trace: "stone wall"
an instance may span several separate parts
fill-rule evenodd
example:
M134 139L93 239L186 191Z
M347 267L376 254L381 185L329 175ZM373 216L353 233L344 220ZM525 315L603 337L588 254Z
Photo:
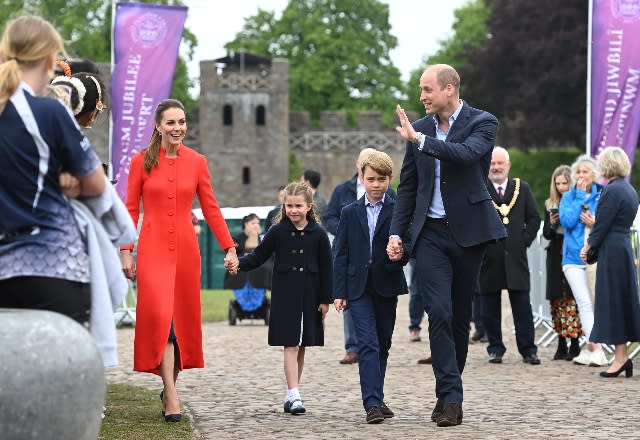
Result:
M381 112L363 112L357 116L355 127L348 127L345 112L325 112L321 115L319 127L311 127L309 114L305 112L289 112L288 61L283 59L272 59L270 66L224 66L213 60L200 62L200 87L199 108L188 116L188 132L184 143L208 157L212 183L216 196L221 206L275 205L278 186L288 183L289 152L293 152L305 168L313 169L321 172L320 194L328 200L335 186L351 177L355 172L355 160L362 148L371 147L387 152L394 160L394 174L399 175L405 145L394 129L383 127ZM103 161L109 161L109 100L106 110L86 133ZM110 84L111 73L108 65L100 65L100 75L105 84ZM265 125L256 125L256 111L260 105L265 109ZM232 125L224 125L224 106L230 106L232 110ZM242 182L248 171L249 182ZM409 115L413 121L418 115Z

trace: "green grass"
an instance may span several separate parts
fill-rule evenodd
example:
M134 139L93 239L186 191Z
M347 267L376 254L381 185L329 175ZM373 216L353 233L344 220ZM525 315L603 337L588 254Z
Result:
M106 417L103 421L98 440L188 440L193 436L189 418L184 416L180 422L174 423L166 423L161 413L161 404L158 393L134 386L118 384L107 385Z
M202 322L216 322L228 320L228 306L229 300L234 298L232 290L214 289L216 290L202 290L201 293L202 315Z
M177 423L166 423L161 414L161 404L158 392L123 384L109 384L107 388L107 415L103 421L98 440L175 440L190 439L193 435L189 419L184 416L182 421ZM214 289L214 290L201 290L202 316L202 322L215 322L228 320L228 302L235 297L231 290Z

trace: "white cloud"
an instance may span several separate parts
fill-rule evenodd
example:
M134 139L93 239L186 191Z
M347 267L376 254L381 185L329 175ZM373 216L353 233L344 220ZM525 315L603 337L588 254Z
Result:
M401 73L403 79L407 80L411 71L419 67L425 55L431 55L437 51L441 40L451 35L451 28L454 18L453 11L465 4L469 0L451 0L444 2L417 0L381 0L390 5L390 21L392 32L398 40L398 47L390 52L392 60ZM193 77L199 77L199 61L210 60L226 56L224 44L232 40L242 28L245 18L256 14L258 8L275 12L278 17L290 0L235 0L230 5L221 6L219 2L213 2L209 0L187 0L183 2L189 8L186 26L198 37L198 46L195 50L194 60L189 66L189 74Z

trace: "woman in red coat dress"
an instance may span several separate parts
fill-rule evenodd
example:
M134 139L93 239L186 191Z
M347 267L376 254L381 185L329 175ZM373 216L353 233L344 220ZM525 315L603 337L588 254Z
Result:
M175 385L179 371L185 368L200 368L204 366L202 347L200 289L200 257L198 243L191 219L192 198L197 194L205 219L212 230L222 249L226 251L225 267L237 267L238 262L233 241L214 195L210 180L206 158L182 144L187 129L184 107L178 100L166 99L159 104L155 113L155 126L148 148L134 155L131 161L128 182L126 205L136 225L138 221L141 201L144 214L138 242L137 260L134 264L131 254L134 245L121 249L121 258L126 276L132 279L137 278L138 291L134 348L134 371L155 373L162 377L164 387L161 397L166 421L177 421L181 419L179 402Z

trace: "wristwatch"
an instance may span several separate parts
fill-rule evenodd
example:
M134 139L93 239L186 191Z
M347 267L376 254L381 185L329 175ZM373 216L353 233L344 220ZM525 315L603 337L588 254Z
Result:
M421 145L424 140L425 136L424 134L420 132L416 132L413 139L412 138L412 143L416 144L417 145Z

